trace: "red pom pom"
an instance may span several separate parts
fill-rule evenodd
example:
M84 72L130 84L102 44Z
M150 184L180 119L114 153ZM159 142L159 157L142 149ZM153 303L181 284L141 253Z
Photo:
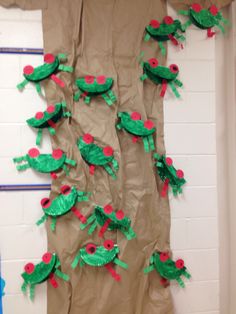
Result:
M106 77L103 75L99 76L96 78L98 84L103 85L101 84L105 84L106 80Z
M179 259L175 262L176 268L180 269L184 268L184 261L181 259Z
M200 4L196 3L195 3L193 4L192 4L191 8L197 13L198 13L202 10L202 6Z
M152 58L148 60L149 64L152 68L156 68L158 65L158 60L156 58Z
M48 198L43 198L41 201L41 206L45 209L50 207L51 203L50 199Z
M95 80L94 76L87 75L86 77L85 75L85 82L88 84L93 84L94 82L94 78Z
M104 212L109 215L110 214L113 212L113 207L109 204L108 204L104 206Z
M179 170L176 171L176 174L178 178L183 178L184 176L184 172L183 171L179 169Z
M169 167L170 166L173 164L173 160L169 157L167 157L166 159L166 163Z
M34 71L34 67L30 65L28 65L24 67L23 72L25 75L31 75Z
M94 254L96 251L96 245L95 245L91 243L90 243L86 245L86 252L89 254Z
M219 11L217 7L214 5L212 5L209 9L210 13L214 16L216 16L217 15Z
M132 120L141 120L141 116L140 113L136 112L132 112L131 117Z
M45 253L42 257L42 261L46 264L49 264L52 258L52 254L49 252Z
M50 64L54 62L55 60L55 56L54 55L49 53L49 54L44 55L44 62Z
M179 72L179 69L177 65L175 64L171 64L169 67L170 71L175 74Z
M118 210L116 213L116 217L118 220L122 220L125 216L124 212L122 210Z
M150 120L146 120L144 124L144 127L148 129L149 130L150 130L154 127L154 123Z
M55 149L54 151L53 149L52 156L53 158L57 160L58 159L60 159L63 155L63 151L60 149Z
M113 154L113 148L110 146L106 146L105 148L104 146L103 153L104 155L108 157L112 156Z
M35 267L33 263L29 263L25 265L24 269L27 274L32 274L34 271Z
M83 140L86 144L90 144L93 143L94 139L92 135L88 133L86 134L85 135L84 133Z
M50 105L48 106L46 111L49 113L53 113L55 110L55 106L54 105Z
M158 20L151 20L150 25L151 26L153 26L151 27L156 29L160 27L160 24Z
M68 185L63 185L61 188L61 193L64 195L68 195L71 191L71 187Z
M161 253L160 256L160 261L163 262L167 261L169 258L169 257L168 253Z
M35 118L38 120L42 119L44 117L44 113L42 112L38 112L35 114Z
M114 247L114 242L111 240L105 240L103 246L104 244L104 247L108 250L112 250Z
M39 150L36 148L32 148L28 151L28 155L32 158L35 158L39 156L40 154Z
M164 23L168 25L170 25L174 23L174 21L172 17L171 16L167 16L165 17L164 18Z

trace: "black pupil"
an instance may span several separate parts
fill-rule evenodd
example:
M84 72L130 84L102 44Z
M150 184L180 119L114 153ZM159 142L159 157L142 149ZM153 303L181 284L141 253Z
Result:
M70 191L70 187L66 187L64 190L64 193L66 193Z
M175 71L177 71L177 67L174 66L173 69Z
M95 251L95 247L91 247L90 250L91 253L94 253Z
M43 202L43 206L47 205L49 203L49 199L48 199Z

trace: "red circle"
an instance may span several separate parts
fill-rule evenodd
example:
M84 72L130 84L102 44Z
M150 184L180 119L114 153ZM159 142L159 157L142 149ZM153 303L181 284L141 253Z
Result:
M24 269L27 274L32 274L34 271L35 267L33 263L29 263L25 265Z
M39 150L36 148L32 148L28 151L28 155L32 158L35 158L39 156L40 154Z
M47 209L45 208L49 208L51 204L51 202L49 198L44 198L41 200L41 204L42 208Z
M108 250L112 250L114 247L114 242L111 240L105 240L103 246Z
M158 65L158 60L156 58L152 58L148 60L149 64L152 68L156 68Z
M97 79L96 77L97 83L101 85L106 83L106 77L104 75L100 75L102 76L98 76Z
M168 284L168 280L165 278L161 278L160 282L162 286L167 286Z
M55 56L53 54L47 53L49 54L44 55L44 62L50 64L54 62L55 60Z
M176 268L180 269L184 268L184 261L182 259L178 259L175 263Z
M88 133L83 135L83 140L86 144L90 144L93 143L94 139L92 135Z
M169 157L167 157L166 160L165 160L167 165L170 166L173 164L173 160Z
M71 191L71 187L68 185L63 185L61 188L61 193L64 195L68 195Z
M176 174L178 178L183 178L184 176L184 172L180 169L176 171Z
M141 114L137 112L132 112L131 117L132 120L141 120Z
M144 123L144 127L148 129L149 130L150 130L154 127L154 123L150 120L146 120Z
M48 252L46 253L42 256L42 260L45 264L49 264L52 258L52 253Z
M175 74L179 72L179 69L177 65L175 64L171 64L169 67L170 71Z
M118 220L122 220L125 216L124 212L122 211L124 210L118 210L116 213L116 217Z
M113 152L113 148L110 146L106 146L105 148L104 146L103 153L104 155L108 157L112 156L114 151Z
M212 5L209 9L210 13L214 16L216 16L217 15L219 11L217 7L214 5Z
M86 252L89 254L94 254L96 251L96 245L95 245L91 243L90 243L86 245Z
M172 17L170 16L165 16L164 19L164 23L168 25L170 25L174 23L174 21Z
M95 80L94 76L87 75L87 77L86 75L84 79L87 84L93 84L94 82L94 78Z
M194 3L194 5L193 3L191 7L192 9L192 10L196 12L197 13L198 13L202 10L202 6L198 3Z
M48 106L46 111L49 113L51 113L55 112L55 106L54 105L50 105Z
M23 72L25 75L31 75L34 71L34 67L30 65L28 65L24 67Z
M110 214L113 212L113 207L109 204L108 204L104 206L104 212L109 215Z
M169 258L169 257L168 253L164 253L164 252L160 254L160 261L163 262L167 261Z
M57 160L58 159L62 158L63 154L63 151L60 149L54 149L52 153L52 157Z
M160 27L160 24L158 20L151 20L150 25L151 26L153 26L151 27L156 29Z
M44 117L44 113L42 112L38 112L35 114L35 118L38 120L42 119Z

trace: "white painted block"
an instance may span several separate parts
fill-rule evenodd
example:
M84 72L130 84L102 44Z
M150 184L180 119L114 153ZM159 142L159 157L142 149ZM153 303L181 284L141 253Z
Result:
M13 21L20 20L21 14L21 10L17 8L5 8L1 6L0 9L0 20L3 21L11 21L9 20Z
M0 205L1 203L0 210L0 225L12 225L21 224L23 221L23 196L21 192L1 192L0 195ZM3 183L5 182L0 182Z
M18 154L20 150L21 134L21 127L20 125L10 124L6 124L4 125L0 125L0 138L1 156L4 157L13 157Z
M36 21L41 22L42 20L42 10L32 10L34 11L26 10L21 10L21 12L20 16L21 20L28 21L33 21L31 22Z
M2 54L0 56L0 74L1 72L0 79L0 87L3 88L11 88L15 89L17 84L20 82L20 69L19 65L20 57L16 55L12 55ZM9 94L8 98L9 96L10 98L10 92Z
M51 191L35 191L33 192L24 192L23 195L23 220L25 224L34 224L42 217L44 213L43 212L40 203L42 198L49 197L49 192Z
M18 260L16 261L6 261L2 262L2 270L1 268L2 276L6 283L5 291L5 295L20 294L21 292L21 286L23 282L21 275L22 271L23 273L24 265L29 262L26 260Z
M172 219L171 223L170 238L171 248L174 250L182 250L186 248L187 248L187 224L185 219Z
M189 29L186 33L186 46L185 44L186 52L186 59L195 61L196 60L214 60L215 58L215 38L208 38L207 35L207 31L205 30L200 30L196 28L192 28L194 29Z

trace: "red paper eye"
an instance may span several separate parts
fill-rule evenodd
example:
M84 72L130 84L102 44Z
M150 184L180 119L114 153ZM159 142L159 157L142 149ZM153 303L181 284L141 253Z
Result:
M90 144L93 143L94 139L92 135L88 133L86 134L85 135L84 133L83 140L86 144Z
M168 25L174 24L173 23L174 21L172 17L168 16L167 16L165 17L164 18L164 23Z
M156 68L158 65L158 60L155 58L150 58L152 59L148 59L150 60L148 61L150 65L152 68Z
M89 254L94 254L96 251L96 245L89 243L91 244L87 244L86 247L86 252Z
M136 112L132 112L131 117L132 120L141 120L141 116L140 113Z
M113 148L110 146L106 146L105 148L104 146L103 152L105 156L109 157L113 155Z
M55 106L53 105L49 105L46 111L49 113L53 113L55 110Z
M52 254L49 252L45 253L42 257L42 261L46 264L49 264L52 258Z
M177 65L175 64L171 64L169 67L170 71L175 74L179 72L179 69Z
M163 262L167 261L169 258L169 257L168 253L161 253L160 256L160 261Z
M110 214L113 212L113 207L110 205L108 204L104 206L104 212L109 215Z
M48 198L43 198L41 201L41 206L45 209L50 207L51 203L50 199Z
M71 191L71 187L68 185L63 185L61 188L61 193L64 195L68 195Z
M114 242L111 240L105 240L103 246L104 244L104 247L108 250L112 250L114 247Z
M85 75L85 82L88 84L93 84L94 82L94 78L95 80L94 76L87 75L86 77Z
M29 263L25 265L24 269L27 274L32 274L34 271L35 267L33 263Z
M198 13L202 10L202 6L200 4L196 3L194 3L194 5L193 3L191 7L192 9L192 10L196 12L197 13Z
M39 150L36 148L32 148L28 151L28 155L32 158L35 158L39 156L40 154Z
M178 259L175 264L176 266L176 268L180 269L184 268L184 261L182 259Z
M125 215L123 211L122 210L118 210L116 213L116 217L118 220L122 220L123 219Z
M54 151L53 149L52 156L53 158L57 160L58 159L60 159L63 155L63 151L60 149L55 149Z
M214 5L212 5L209 9L210 13L214 16L216 16L218 13L218 8Z
M154 123L150 120L146 120L144 124L144 127L148 129L149 130L150 130L154 127Z
M156 29L160 27L160 25L159 21L155 20L151 20L150 25L151 26L154 28L156 28Z
M167 157L166 159L166 163L169 167L170 166L173 164L173 160L169 157Z
M34 67L30 65L28 65L24 67L23 72L25 75L31 75L34 71Z
M99 76L96 78L98 84L105 84L106 80L106 77L103 75Z
M42 119L44 117L44 113L42 112L38 112L35 114L35 118L38 120Z
M54 62L55 60L55 56L52 54L48 54L44 55L44 62L50 64Z
M176 174L178 178L183 178L184 176L184 172L180 169L176 171Z

